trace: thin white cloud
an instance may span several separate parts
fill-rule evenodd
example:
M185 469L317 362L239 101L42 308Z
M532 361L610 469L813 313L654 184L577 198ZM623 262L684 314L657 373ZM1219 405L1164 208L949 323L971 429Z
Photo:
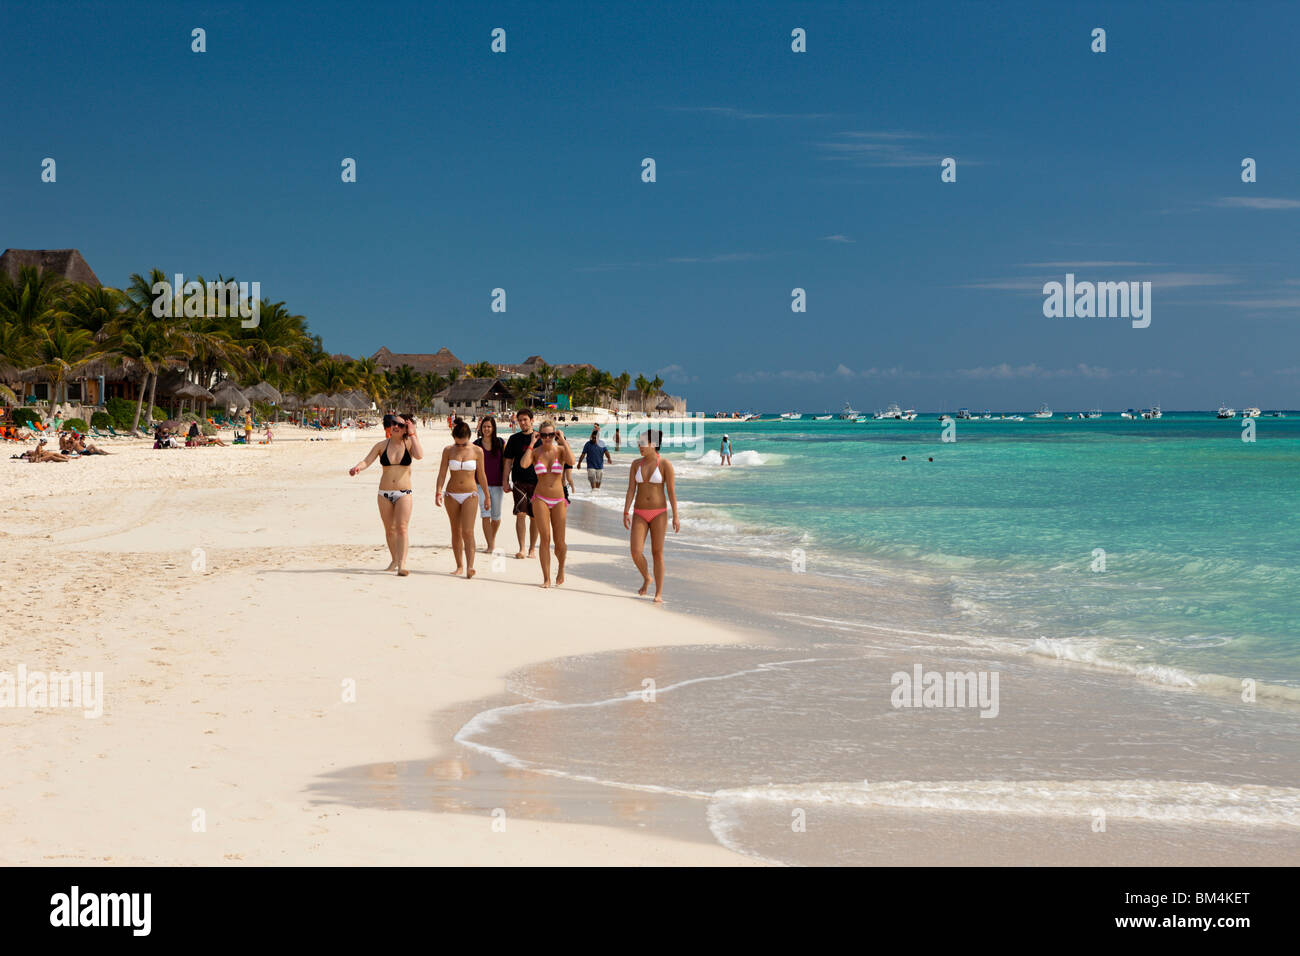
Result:
M1274 197L1222 197L1214 202L1215 206L1230 208L1244 208L1260 210L1271 210L1300 209L1300 200Z
M841 139L816 144L827 158L846 161L858 166L879 167L911 167L937 165L951 154L928 151L914 147L911 141L928 139L921 134L903 131L848 131L838 134ZM959 163L972 164L971 160L959 158Z
M820 119L827 118L833 114L817 113L778 113L750 111L727 106L704 106L702 107L669 107L670 110L676 112L701 113L737 119Z
M762 254L747 252L739 252L737 253L728 253L702 257L672 257L665 261L671 263L712 263L746 261L763 257Z
M655 375L662 378L667 382L672 383L692 383L698 381L697 377L689 374L683 367L678 364L672 364L656 370Z
M1156 263L1136 261L1084 261L1066 262L1048 262L1028 263L1022 264L1026 268L1071 269L1078 268L1111 268L1138 267L1156 265Z
M844 243L852 243L856 241L843 234L834 234L820 237L820 241L828 241Z
M1235 299L1223 300L1214 303L1220 305L1234 307L1260 309L1300 309L1300 297L1284 297L1280 298Z

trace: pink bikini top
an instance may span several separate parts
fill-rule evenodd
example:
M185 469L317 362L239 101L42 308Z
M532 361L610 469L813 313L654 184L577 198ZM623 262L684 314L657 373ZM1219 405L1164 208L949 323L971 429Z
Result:
M549 471L552 473L562 473L564 469L564 463L558 459L551 464ZM537 462L533 467L538 474L546 474L548 470L546 465L541 462Z

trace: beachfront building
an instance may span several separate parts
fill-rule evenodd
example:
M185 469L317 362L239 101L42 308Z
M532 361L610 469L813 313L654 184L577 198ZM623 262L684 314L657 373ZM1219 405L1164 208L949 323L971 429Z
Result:
M135 400L145 377L143 369L128 361L96 361L78 368L66 384L68 404L72 406L99 406L112 396ZM97 289L103 285L78 249L6 249L0 256L0 271L15 283L19 281L20 270L25 267L33 268L43 273L53 273L65 280ZM46 374L39 369L19 370L10 368L4 377L15 385L20 399L25 401L46 402L53 400L53 387Z
M666 417L683 416L688 415L686 398L658 392L643 395L636 389L628 389L622 402L630 414L642 414Z
M35 250L6 249L0 256L0 270L7 274L12 281L18 282L20 267L33 267L43 272L54 272L66 280L83 284L95 288L100 288L102 284L79 251L75 249Z
M441 414L453 413L464 417L473 416L477 417L487 414L501 415L509 411L512 401L511 391L498 378L469 378L454 383L434 397L443 403L445 410L438 409Z
M444 347L433 353L393 353L386 347L382 347L370 357L382 372L394 372L404 365L409 366L418 374L436 373L446 378L454 369L459 375L465 367L465 363Z

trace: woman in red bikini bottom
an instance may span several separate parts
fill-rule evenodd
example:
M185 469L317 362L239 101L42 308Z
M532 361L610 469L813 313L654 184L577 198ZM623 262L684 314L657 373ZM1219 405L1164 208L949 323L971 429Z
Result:
M550 562L551 542L553 538L557 565L556 586L564 584L564 568L567 551L565 540L567 505L563 487L564 468L575 464L575 458L564 437L549 420L538 428L538 445L526 449L520 460L520 467L533 469L537 476L537 484L531 500L534 527L539 531L539 545L538 554L544 579L541 588L551 588Z
M668 520L668 504L673 510L672 524L674 532L680 532L680 520L675 491L675 477L672 463L660 456L649 434L643 433L638 440L640 456L631 466L625 504L624 525L631 530L630 546L633 559L644 580L637 594L645 595L649 588L650 576L643 552L648 531L651 541L655 590L654 603L663 603L664 569L663 550Z

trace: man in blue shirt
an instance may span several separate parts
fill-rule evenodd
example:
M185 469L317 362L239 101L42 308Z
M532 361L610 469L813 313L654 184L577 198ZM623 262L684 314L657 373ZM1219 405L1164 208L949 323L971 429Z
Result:
M599 438L599 428L595 427L592 432L590 438L582 449L577 462L577 467L581 468L585 457L587 464L587 475L590 487L595 490L601 486L603 475L603 467L606 460L612 463L612 457L608 451L606 444Z

